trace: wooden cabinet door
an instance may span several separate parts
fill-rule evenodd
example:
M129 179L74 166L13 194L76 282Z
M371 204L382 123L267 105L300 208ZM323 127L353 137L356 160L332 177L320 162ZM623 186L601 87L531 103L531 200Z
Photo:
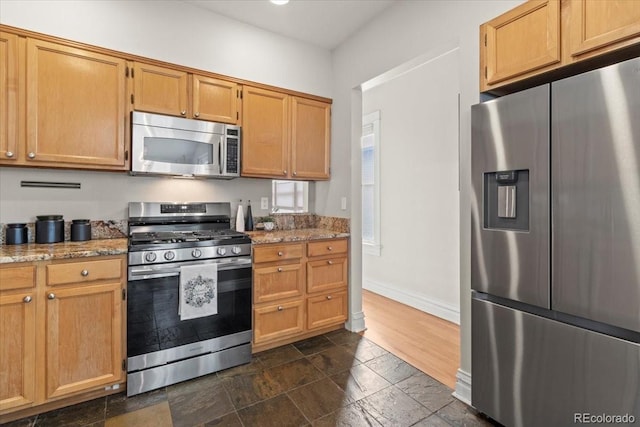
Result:
M481 92L493 84L530 73L532 74L553 68L559 64L561 59L560 40L560 0L530 0L505 13L481 26L481 62Z
M18 36L0 31L0 147L0 162L14 163L18 158L18 77L19 73L18 68Z
M260 344L269 341L276 340L300 333L304 330L304 309L303 300L295 300L283 303L263 306L259 306L254 309L254 344Z
M124 60L92 52L29 38L27 44L27 78L26 82L27 102L27 163L34 165L98 169L126 170L125 153L125 124L126 106L125 99L126 81Z
M134 92L134 110L185 117L189 115L188 104L188 74L182 71L138 62L135 62L133 68Z
M268 177L284 179L290 176L288 164L289 154L289 96L278 92L244 86L243 91L243 115L242 119L243 127L241 174L245 176Z
M330 178L330 141L331 137L330 112L330 104L313 100L292 96L291 101L291 173L292 178L299 179L322 180Z
M307 298L307 329L312 329L326 327L344 322L347 318L347 290L340 290L324 294Z
M232 82L198 75L192 75L193 118L204 120L234 124L239 123L240 85Z
M336 257L318 260L309 260L307 263L307 292L312 293L346 286L348 282L348 269L347 256Z
M122 307L121 283L99 285L87 285L62 289L50 288L46 293L46 398L54 398L97 387L116 383L121 380L123 355L122 346Z
M571 0L569 4L571 17L569 31L571 56L575 57L593 50L603 48L616 48L620 42L633 41L629 39L640 38L640 1L634 0L600 0L596 1L590 0Z
M35 331L36 317L35 289L11 295L0 292L0 412L14 408L31 406L35 399Z
M302 243L283 243L281 244L258 246L253 248L253 259L254 263L260 263L269 262L298 259L302 258L304 252Z
M304 290L304 270L301 264L297 263L295 264L288 264L261 266L254 266L254 303L261 303L295 297L302 297Z

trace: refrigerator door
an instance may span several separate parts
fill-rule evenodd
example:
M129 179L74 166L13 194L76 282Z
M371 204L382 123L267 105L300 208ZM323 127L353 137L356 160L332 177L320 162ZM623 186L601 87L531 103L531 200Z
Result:
M640 332L640 58L552 83L552 162L553 248L552 309L638 332Z
M592 423L599 425L632 425L640 419L640 344L623 340L474 298L472 302L472 371L473 375L472 402L473 406L506 426L567 426ZM589 414L607 415L612 418L588 422ZM615 416L621 416L617 422Z
M472 255L471 286L475 290L549 309L549 247L550 243L549 206L549 97L550 85L545 85L472 106Z

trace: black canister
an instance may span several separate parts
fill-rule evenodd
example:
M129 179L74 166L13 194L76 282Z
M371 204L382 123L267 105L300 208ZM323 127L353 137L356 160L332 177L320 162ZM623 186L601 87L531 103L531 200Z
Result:
M71 241L86 241L91 239L91 227L89 219L76 219L72 220L71 229Z
M64 222L61 215L44 215L40 216L37 216L36 227L36 237L35 239L36 243L55 243L64 241Z
M27 229L26 224L22 223L15 223L11 224L7 224L5 232L5 243L8 245L13 245L24 244L28 242L28 233Z

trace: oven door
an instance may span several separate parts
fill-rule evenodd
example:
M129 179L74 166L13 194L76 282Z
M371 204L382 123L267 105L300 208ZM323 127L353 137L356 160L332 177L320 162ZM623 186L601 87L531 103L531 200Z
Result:
M250 259L237 258L218 263L218 314L189 320L181 320L178 314L179 294L179 265L157 266L155 274L151 274L147 271L136 275L136 271L145 270L145 266L129 267L127 314L127 354L128 358L127 371L131 372L233 347L251 341L252 273Z

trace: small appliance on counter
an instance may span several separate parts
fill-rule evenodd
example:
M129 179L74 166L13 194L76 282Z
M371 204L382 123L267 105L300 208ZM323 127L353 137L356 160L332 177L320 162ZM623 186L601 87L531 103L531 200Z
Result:
M64 221L62 215L38 215L35 223L36 229L35 243L55 243L64 241Z
M91 240L91 225L89 219L73 219L71 225L71 241L84 241Z
M28 231L27 227L25 223L12 223L6 225L5 236L5 243L8 245L13 245L26 244L28 241Z

